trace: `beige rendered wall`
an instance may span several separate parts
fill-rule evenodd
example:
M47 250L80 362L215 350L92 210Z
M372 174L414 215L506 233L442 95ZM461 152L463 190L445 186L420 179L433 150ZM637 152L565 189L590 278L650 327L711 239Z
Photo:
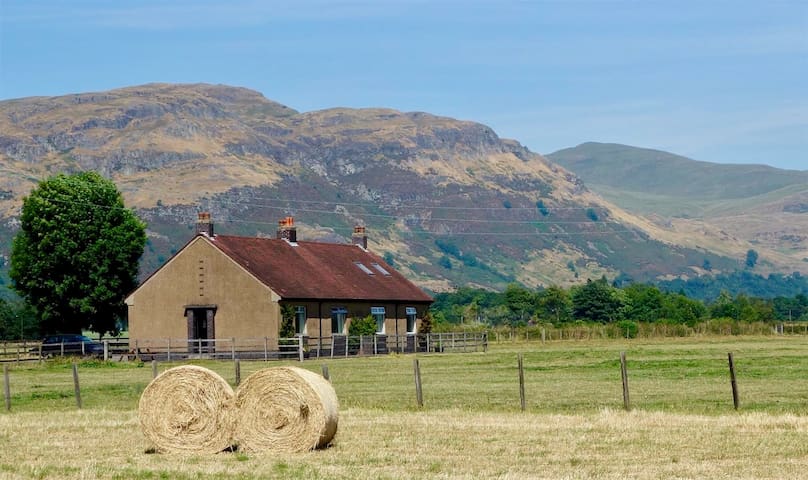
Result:
M277 337L280 314L277 295L217 249L204 237L198 236L175 256L127 299L128 309L130 344L137 340L140 345L146 345L148 339L187 339L188 335L185 307L189 305L217 305L214 322L215 339Z

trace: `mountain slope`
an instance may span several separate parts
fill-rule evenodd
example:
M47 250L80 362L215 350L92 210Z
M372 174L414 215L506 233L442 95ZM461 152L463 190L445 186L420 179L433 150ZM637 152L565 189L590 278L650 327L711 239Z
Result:
M55 173L94 169L115 181L128 201L148 223L149 243L141 271L149 273L189 238L197 210L210 210L222 233L273 235L278 218L295 215L301 238L346 239L356 223L366 223L371 233L370 245L422 285L435 291L468 284L499 288L514 280L530 285L564 284L621 272L640 279L694 274L707 259L718 270L733 270L739 259L721 257L696 246L686 249L668 238L665 228L621 210L589 191L578 177L511 140L501 139L485 125L417 112L404 113L388 109L333 109L301 113L246 89L217 85L183 85L153 84L102 92L55 97L38 97L0 102L0 214L3 227L0 253L7 255L22 198L39 180Z
M697 161L665 152L616 144L587 143L559 151L546 156L580 176L592 190L628 211L660 220L682 235L699 235L703 230L717 229L746 242L753 248L765 251L766 257L784 269L805 272L808 255L808 171L784 170L762 165L727 165ZM705 247L729 255L732 251L711 240Z
M563 149L548 155L549 159L576 173L588 184L604 185L634 192L643 192L676 197L695 197L706 200L741 199L759 195L790 186L808 183L808 171L789 171L763 165L719 164L694 160L667 152L624 145L589 142L572 148Z

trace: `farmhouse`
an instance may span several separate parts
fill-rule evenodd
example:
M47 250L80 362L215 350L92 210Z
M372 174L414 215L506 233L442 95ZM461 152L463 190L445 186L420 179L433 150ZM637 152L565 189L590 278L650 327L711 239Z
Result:
M351 244L298 241L293 217L287 217L279 222L276 238L256 238L215 234L209 213L199 213L197 235L127 297L130 344L142 349L164 344L170 338L177 345L212 349L218 339L268 339L272 348L277 348L283 311L293 315L296 334L308 341L344 338L353 319L371 316L376 320L378 340L386 345L387 336L396 336L396 344L414 334L433 299L368 249L365 227L355 227Z

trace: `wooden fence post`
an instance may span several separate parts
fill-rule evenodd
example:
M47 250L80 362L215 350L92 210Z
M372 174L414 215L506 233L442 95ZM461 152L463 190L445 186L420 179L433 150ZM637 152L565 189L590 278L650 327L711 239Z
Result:
M625 410L630 410L629 390L626 363L626 359L625 352L621 352L620 355L621 372L623 392L623 396L624 406Z
M240 360L235 358L234 362L235 374L235 384L236 386L240 385L241 377Z
M156 378L158 374L158 369L157 360L153 359L151 363L152 370L152 374L153 378Z
M328 366L325 364L323 364L322 367L322 375L324 378L325 379L330 382L330 376Z
M298 345L299 361L302 362L304 361L304 352L303 341L303 337L302 335L298 335Z
M82 408L82 404L80 390L79 379L77 365L75 362L72 365L72 371L74 383L74 391L78 410Z
M732 393L734 409L737 410L739 409L739 398L735 371L733 355L730 351L728 354L728 359L731 381Z
M524 377L523 362L523 358L522 354L518 354L518 371L519 385L520 399L521 411L525 412L526 408L525 388Z
M109 343L107 339L103 340L103 359L105 362L109 360Z
M416 397L417 405L419 408L423 407L423 403L422 388L420 370L419 361L416 357L414 360L414 372L416 393Z
M10 386L8 365L3 365L4 377L4 394L6 411L10 411L11 407L11 403Z

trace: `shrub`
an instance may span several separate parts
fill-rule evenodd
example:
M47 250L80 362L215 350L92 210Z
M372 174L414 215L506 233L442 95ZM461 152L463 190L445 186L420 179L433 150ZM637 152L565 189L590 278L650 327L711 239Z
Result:
M617 322L617 326L620 330L622 336L626 338L636 338L639 330L639 326L637 322L632 321L628 320L624 320Z
M372 316L369 315L365 317L355 318L351 319L348 329L348 333L350 336L371 335L376 334L377 330L376 322Z
M451 261L448 256L444 255L439 259L438 264L442 267L446 269L451 269L452 267Z

